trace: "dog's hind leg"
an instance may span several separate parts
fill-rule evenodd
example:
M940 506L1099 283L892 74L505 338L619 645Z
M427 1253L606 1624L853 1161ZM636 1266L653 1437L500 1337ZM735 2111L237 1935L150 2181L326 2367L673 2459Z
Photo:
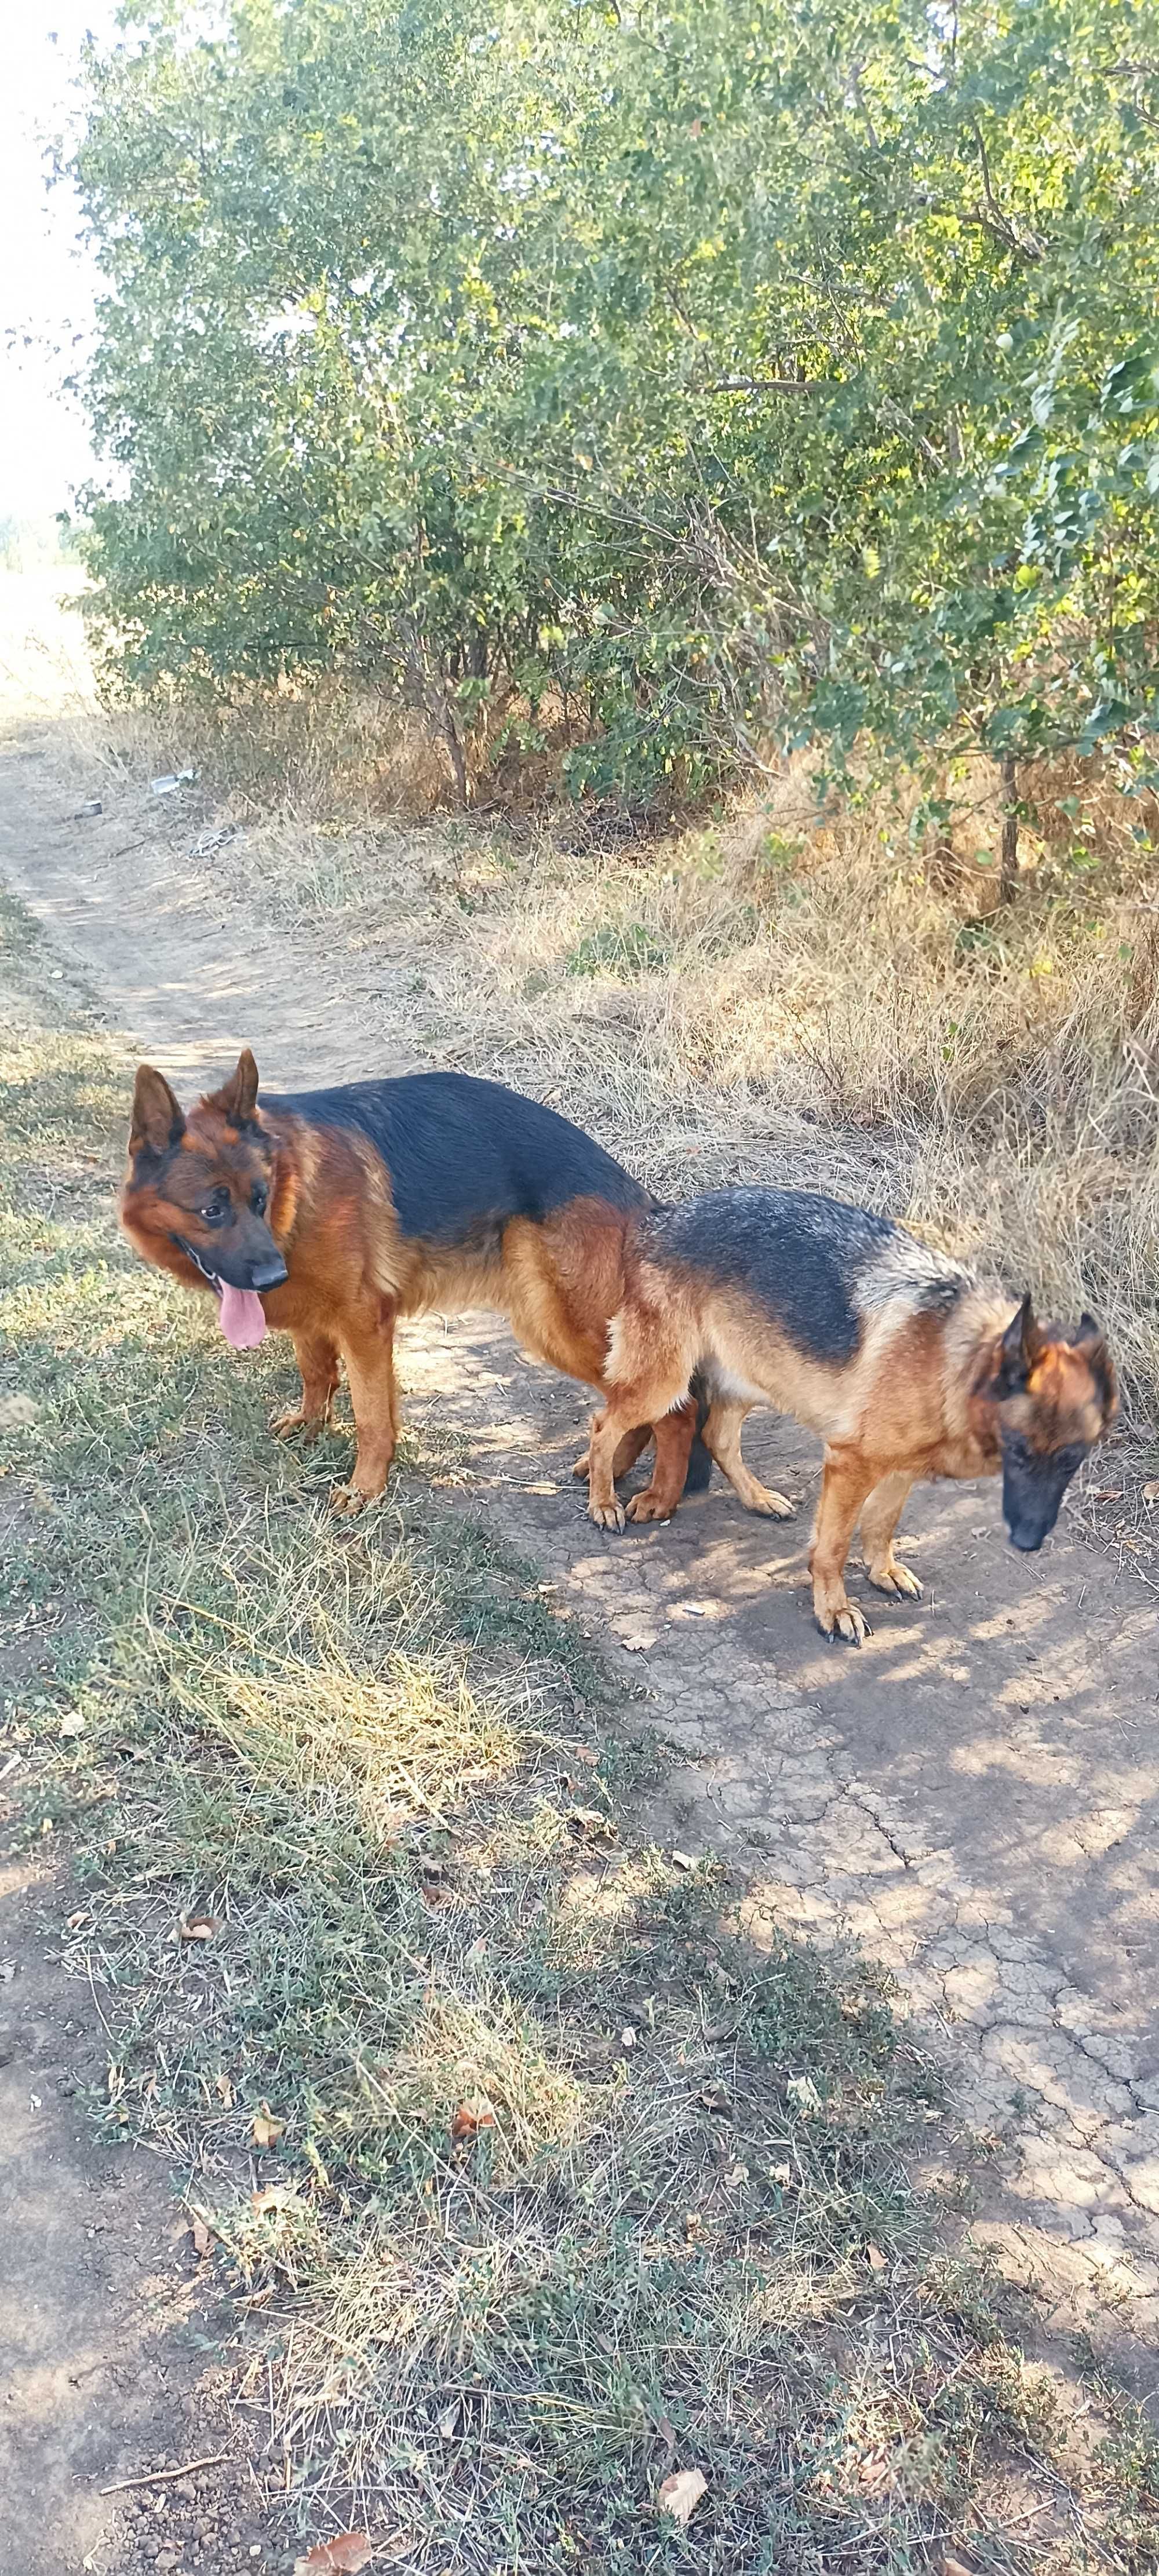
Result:
M615 1459L620 1443L633 1426L621 1416L617 1419L610 1405L593 1417L590 1434L587 1514L599 1526L623 1530L627 1513L616 1497L613 1471Z
M270 1429L277 1437L287 1437L300 1430L307 1441L315 1440L326 1426L339 1377L339 1359L336 1345L326 1336L295 1333L293 1340L302 1382L300 1403L275 1414L271 1419Z
M726 1402L718 1398L712 1403L702 1434L705 1447L730 1483L744 1507L752 1512L781 1519L794 1518L795 1506L779 1492L765 1487L746 1465L742 1457L740 1435L743 1423L751 1407L739 1402Z
M630 1500L627 1506L628 1517L636 1523L670 1519L684 1493L691 1449L696 1430L697 1408L694 1400L688 1399L658 1420L655 1426L656 1453L650 1484Z
M650 1510L646 1517L668 1517L682 1491L689 1450L695 1429L695 1407L685 1408L687 1376L673 1384L610 1390L604 1410L593 1418L591 1430L588 1516L600 1526L624 1529L627 1514L615 1495L613 1467L621 1443L637 1429L641 1412L649 1414L656 1434L657 1455L650 1494L661 1501L661 1511ZM674 1481L676 1487L669 1501L667 1492Z
M334 1490L331 1500L335 1511L352 1515L379 1496L385 1487L397 1440L398 1412L393 1360L393 1334L397 1309L391 1300L383 1299L378 1317L364 1332L343 1344L357 1437L357 1454L351 1482Z
M622 1438L616 1452L612 1468L613 1481L617 1482L629 1472L653 1436L651 1424L636 1427ZM590 1446L575 1463L572 1473L577 1480L587 1480L589 1474Z
M701 1320L693 1307L674 1304L664 1278L650 1276L646 1264L638 1263L629 1271L623 1303L611 1316L607 1328L607 1361L603 1378L604 1407L591 1424L588 1515L598 1526L624 1528L626 1515L615 1494L613 1467L621 1443L646 1423L652 1425L657 1453L646 1516L667 1516L683 1490L698 1408L691 1386L701 1334Z
M869 1580L878 1590L901 1597L921 1599L922 1584L909 1567L893 1556L893 1542L899 1521L914 1480L907 1472L898 1471L882 1479L872 1491L862 1509L861 1528L864 1556Z
M856 1451L843 1453L831 1448L826 1451L824 1473L813 1543L809 1558L815 1616L822 1633L860 1646L871 1630L861 1611L849 1602L843 1577L853 1532L875 1479Z

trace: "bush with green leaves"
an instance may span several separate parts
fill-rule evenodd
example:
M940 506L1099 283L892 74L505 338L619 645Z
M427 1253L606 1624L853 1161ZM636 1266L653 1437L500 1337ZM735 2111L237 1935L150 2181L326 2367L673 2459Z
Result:
M123 685L236 687L349 668L429 714L463 787L471 729L533 731L546 703L567 720L572 788L695 792L786 745L816 742L828 774L841 774L856 741L919 764L976 747L1005 760L1117 738L1143 763L1159 660L1159 12L1151 0L858 0L609 0L226 0L222 8L135 11L118 45L88 55L86 124L74 163L107 283L87 398L107 473L84 498L98 622Z

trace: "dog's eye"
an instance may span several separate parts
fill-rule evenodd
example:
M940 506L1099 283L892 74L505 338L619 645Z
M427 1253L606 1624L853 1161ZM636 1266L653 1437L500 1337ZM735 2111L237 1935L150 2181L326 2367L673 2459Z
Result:
M230 1204L228 1192L220 1191L208 1202L198 1209L198 1213L203 1222L212 1227L222 1224L229 1212Z
M254 1213L260 1216L264 1216L268 1203L268 1191L264 1184L258 1182L253 1185L251 1193L251 1207Z

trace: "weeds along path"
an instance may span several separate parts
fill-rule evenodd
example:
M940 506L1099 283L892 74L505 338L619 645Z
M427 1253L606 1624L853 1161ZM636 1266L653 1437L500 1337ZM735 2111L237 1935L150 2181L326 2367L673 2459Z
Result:
M404 1333L402 1359L409 1404L455 1434L450 1480L478 1497L541 1568L554 1605L604 1638L645 1725L676 1748L657 1824L685 1849L718 1848L748 1877L753 1931L766 1913L821 1933L844 1924L888 1963L956 2066L976 2125L994 2138L993 2193L983 2219L1007 2270L1044 2287L1059 2323L1101 2334L1109 2317L1146 2343L1159 2320L1159 1903L1154 1812L1159 1789L1154 1595L1087 1542L1074 1509L1037 1560L1019 1560L1004 1545L993 1487L917 1491L905 1544L926 1584L922 1605L875 1606L873 1637L860 1654L822 1643L809 1618L803 1561L818 1478L815 1444L770 1420L751 1420L745 1438L756 1470L800 1498L798 1522L782 1527L747 1518L719 1480L668 1527L606 1537L591 1530L568 1471L587 1408L583 1394L523 1360L491 1320L429 1321ZM406 958L389 942L386 989L365 954L287 936L230 893L228 846L196 857L197 829L151 797L145 780L117 788L102 816L74 821L84 779L30 734L0 764L0 875L28 903L122 1031L188 1089L249 1043L271 1081L315 1081L406 1069L423 1060L405 1025Z

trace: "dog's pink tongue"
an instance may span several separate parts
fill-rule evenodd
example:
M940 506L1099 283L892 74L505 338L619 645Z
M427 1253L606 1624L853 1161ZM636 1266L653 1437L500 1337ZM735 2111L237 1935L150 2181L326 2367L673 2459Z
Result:
M244 1291L223 1283L219 1308L219 1319L223 1333L232 1347L239 1350L256 1348L262 1341L267 1329L265 1316L259 1296L253 1291Z

